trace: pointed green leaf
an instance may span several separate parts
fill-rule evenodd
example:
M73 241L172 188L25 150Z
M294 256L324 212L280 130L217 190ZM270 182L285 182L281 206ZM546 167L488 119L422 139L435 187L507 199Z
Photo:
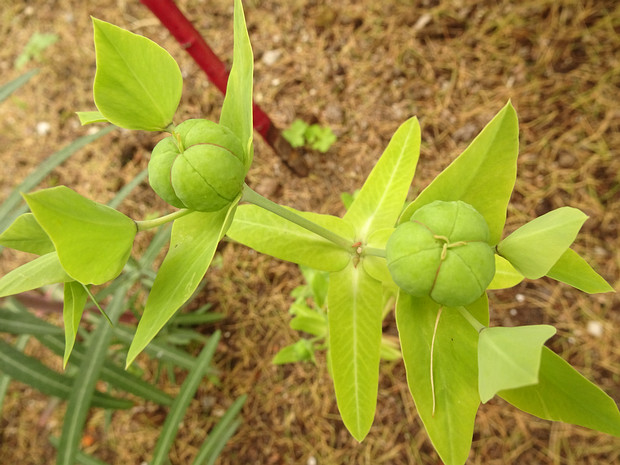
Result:
M246 26L242 4L241 0L235 0L234 9L234 38L233 63L228 80L226 93L221 112L220 123L233 131L242 142L246 151L245 166L248 170L252 162L252 149L253 127L252 115L253 57L250 41Z
M0 236L0 245L22 251L39 255L44 255L55 250L53 243L43 229L36 220L32 213L27 213L19 216Z
M366 241L371 233L379 229L390 228L394 227L403 208L415 171L419 156L420 144L420 128L417 118L413 117L408 120L399 127L393 136L383 154L369 175L362 188L343 218L353 225L356 231L356 240Z
M351 254L335 244L273 213L255 205L240 205L237 209L231 226L226 234L232 239L256 250L261 253L267 254L277 258L324 271L337 271L343 269L351 259ZM354 233L350 225L340 218L328 215L324 215L308 212L302 212L289 209L297 214L322 226L346 238L350 238L353 244Z
M485 403L501 390L511 389L538 383L541 353L543 345L557 331L554 327L547 325L532 325L530 326L485 328L480 333L478 348L479 390L481 402Z
M79 369L79 382L73 383L63 420L62 431L57 459L57 465L74 465L77 451L79 447L90 406L104 361L107 355L113 326L118 320L125 309L125 298L129 286L125 285L116 291L106 310L112 324L101 318L96 329L90 336L88 349Z
M417 209L436 200L451 201L461 200L471 205L483 215L490 229L490 244L496 244L500 240L506 217L506 210L516 178L516 162L518 154L518 123L516 113L510 101L480 133L461 155L456 159L441 173L432 182L406 209L401 217L400 222L408 221Z
M532 220L519 228L499 243L497 247L498 253L508 260L516 269L526 277L532 279L537 279L545 275L561 257L573 242L587 217L584 213L573 207L562 207Z
M443 308L438 325L435 338L433 361L433 370L435 410L433 415L433 391L431 381L431 347L439 306L429 298L416 298L400 291L397 302L396 315L402 354L406 369L408 385L413 396L418 413L435 448L446 465L463 465L467 460L470 450L474 427L474 422L479 403L477 380L477 333L455 308Z
M520 388L503 391L498 394L511 404L524 411L547 420L558 421L578 425L620 437L620 413L614 400L599 388L580 374L565 361L545 346L542 353L538 384Z
M324 337L327 333L327 321L325 313L310 308L303 304L296 303L292 305L289 311L291 314L295 315L290 324L291 329L298 331L302 331L315 336Z
M0 103L7 99L10 95L25 84L35 75L39 72L39 69L35 68L23 74L11 81L0 86Z
M203 278L214 255L217 246L223 234L230 215L234 213L235 205L216 212L193 212L174 221L173 225L169 250L159 270L154 282L127 356L127 367L131 364L135 358L157 334L165 324L184 303L190 298Z
M129 257L137 229L135 222L123 214L107 206L99 204L83 197L65 186L60 186L41 190L24 196L36 219L54 243L60 262L67 273L75 280L84 284L102 284L113 279L119 275Z
M613 287L606 282L601 276L594 271L587 262L572 249L567 249L549 271L546 275L551 278L570 285L580 290L592 294L597 293L614 292Z
M102 122L109 122L107 118L102 115L99 111L83 111L81 112L76 112L82 126L95 123Z
M180 100L182 89L182 77L178 65L168 52L150 40L103 21L93 18L94 37L97 67L93 88L94 100L98 110L112 124L128 129L136 129L154 131L163 131L171 124Z
M516 270L512 264L502 256L495 254L495 274L487 289L503 289L512 287L520 283L524 278L524 276Z
M337 403L343 422L355 439L362 441L371 427L376 409L382 328L382 287L380 282L373 279L361 268L350 263L343 270L330 274L328 294L328 328L331 365Z
M81 318L88 295L84 286L80 283L74 281L65 283L64 290L64 297L63 316L65 336L65 349L63 359L63 368L66 366L72 351Z
M51 284L72 281L73 279L66 273L61 264L56 253L53 252L48 254L41 256L23 265L8 273L0 279L0 297L16 294Z

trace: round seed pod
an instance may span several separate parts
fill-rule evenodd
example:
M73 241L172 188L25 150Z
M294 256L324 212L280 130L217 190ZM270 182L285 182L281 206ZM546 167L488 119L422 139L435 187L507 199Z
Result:
M190 119L176 126L174 133L157 144L152 153L148 168L150 186L168 203L179 208L187 208L199 211L217 211L232 203L242 190L246 171L245 165L246 155L240 140L228 128L204 119Z
M489 244L489 229L484 217L470 205L461 201L435 201L419 209L412 215L411 220L398 226L390 238L386 246L387 265L392 277L397 285L406 292L417 297L429 296L439 304L451 307L467 305L479 298L486 289L495 274L494 250Z

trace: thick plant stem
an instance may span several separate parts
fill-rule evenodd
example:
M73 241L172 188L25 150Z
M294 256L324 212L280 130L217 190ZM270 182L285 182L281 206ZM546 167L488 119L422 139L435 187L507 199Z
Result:
M260 195L253 190L246 184L240 201L244 201L255 205L265 209L322 237L330 241L348 251L352 251L352 245L351 241L311 221Z
M174 220L186 215L192 212L192 210L186 209L182 209L177 211L161 217L150 220L137 221L135 222L139 231L143 231L155 228Z

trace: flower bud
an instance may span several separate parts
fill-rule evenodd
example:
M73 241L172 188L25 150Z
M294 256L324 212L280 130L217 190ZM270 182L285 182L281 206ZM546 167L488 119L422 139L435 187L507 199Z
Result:
M148 167L150 185L169 204L179 208L187 208L199 211L217 211L232 203L242 190L245 176L245 151L239 139L228 128L204 119L190 119L177 126L173 134L159 142L153 150Z
M469 204L461 201L435 201L417 210L408 222L399 225L389 239L386 247L387 265L394 282L405 292L418 297L429 296L439 304L451 307L467 305L479 298L492 280L495 273L494 251L488 242L489 238L489 228L483 216Z

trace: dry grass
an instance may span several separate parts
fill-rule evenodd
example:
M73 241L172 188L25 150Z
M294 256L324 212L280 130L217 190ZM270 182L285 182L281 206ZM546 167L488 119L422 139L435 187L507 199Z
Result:
M256 160L248 182L273 199L301 209L341 215L340 192L358 189L397 126L410 115L419 115L423 129L423 147L412 195L418 192L461 151L509 98L520 116L521 144L518 179L506 226L510 231L534 216L567 204L583 209L589 216L576 247L618 290L620 283L620 240L617 233L620 202L620 6L614 0L528 0L519 2L426 0L414 3L401 0L342 2L256 0L245 4L256 61L255 98L282 128L297 117L330 125L340 139L327 155L307 154L313 171L308 178L295 178L260 140L257 144ZM383 365L376 421L367 439L358 445L341 425L325 364L272 367L270 357L297 337L288 327L289 291L301 282L296 268L229 243L221 248L223 266L208 273L208 285L201 298L227 314L216 361L222 385L202 385L171 457L172 464L187 464L215 419L239 394L248 393L243 426L225 449L219 464L305 464L313 456L319 464L440 464L422 428L406 386L402 363ZM76 0L10 2L0 13L0 68L3 82L19 75L11 65L33 32L57 32L61 38L31 84L0 106L0 135L3 141L0 198L4 198L24 175L52 152L86 131L78 127L72 111L92 108L91 84L94 62L89 13L148 36L165 46L180 61L186 80L180 118L200 116L216 117L222 98L152 16L135 0L80 2ZM550 323L559 329L550 346L616 399L620 401L620 300L614 295L589 296L545 279L491 295L494 324ZM619 439L580 428L536 419L495 400L480 409L469 464L511 464L578 465L620 462ZM158 136L118 131L81 152L53 174L46 184L65 184L102 202L147 165L149 151ZM15 383L4 408L0 425L0 453L3 463L37 464L53 462L54 452L46 440L48 433L58 434L64 406ZM111 427L106 429L102 411L95 411L88 421L88 433L97 440L87 448L109 463L138 464L148 459L166 412L148 405L113 414ZM232 46L230 1L179 1L218 54L229 57ZM166 207L144 186L121 207L136 219ZM49 121L51 132L42 136L33 131L39 121ZM33 344L27 349L53 364L55 359ZM270 65L261 58L272 49L281 52L278 60ZM587 331L590 321L602 324L602 335L596 336ZM163 378L159 385L173 394L178 387ZM13 265L12 256L3 256L2 271Z

